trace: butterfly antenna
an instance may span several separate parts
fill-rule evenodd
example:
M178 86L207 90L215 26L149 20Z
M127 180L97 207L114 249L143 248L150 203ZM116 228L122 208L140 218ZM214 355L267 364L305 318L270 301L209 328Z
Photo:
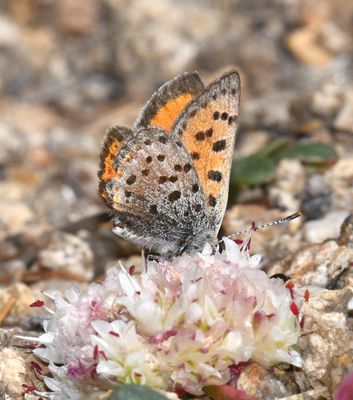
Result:
M303 214L299 211L283 218L273 221L272 222L260 225L256 225L254 222L251 227L247 229L240 231L234 233L228 236L231 239L236 236L258 230L259 229L267 228L276 225L291 221L301 216Z

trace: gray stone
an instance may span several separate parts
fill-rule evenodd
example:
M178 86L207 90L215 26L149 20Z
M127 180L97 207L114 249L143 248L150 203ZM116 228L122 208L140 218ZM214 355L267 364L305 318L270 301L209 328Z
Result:
M330 209L332 201L331 200L331 190L327 183L322 175L314 174L308 178L302 193L301 196L301 208L300 208L307 218L308 219L316 219L321 217L327 213Z

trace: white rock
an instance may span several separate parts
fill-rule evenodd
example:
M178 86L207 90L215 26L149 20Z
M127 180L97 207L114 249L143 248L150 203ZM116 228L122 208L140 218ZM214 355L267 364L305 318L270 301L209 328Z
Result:
M344 131L351 132L353 132L353 93L349 93L349 95L347 95L347 101L338 114L334 122L334 125L336 129L340 129Z
M3 47L7 47L18 44L21 35L19 30L17 26L9 19L5 17L1 16L0 19L0 46Z
M347 306L347 310L349 311L353 310L353 297L348 301Z
M345 219L349 214L349 212L345 210L328 213L325 217L317 220L309 221L305 224L304 231L305 239L311 243L319 243L324 241L327 239L331 239L339 237L340 232L340 228L342 224Z
M8 348L4 348L0 353L0 388L5 388L7 395L13 398L21 398L23 393L22 383L24 383L24 379L26 371L24 359L20 356L18 352L12 349Z
M86 279L88 282L93 276L93 253L88 243L79 237L63 232L55 232L51 237L49 241L48 246L40 251L38 257L39 265L49 269L63 269L69 272Z
M14 235L22 231L24 226L28 223L33 220L34 216L33 213L27 205L23 202L15 202L10 203L6 202L0 202L0 227L8 234Z

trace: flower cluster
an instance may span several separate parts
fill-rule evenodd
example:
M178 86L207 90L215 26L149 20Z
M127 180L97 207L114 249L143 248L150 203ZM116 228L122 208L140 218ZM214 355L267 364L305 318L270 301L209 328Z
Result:
M202 252L192 256L185 254L172 260L152 261L147 263L145 272L134 275L133 270L127 271L122 267L115 267L110 269L104 282L91 284L85 292L79 293L74 289L67 291L64 298L58 294L53 295L55 309L44 327L45 333L38 338L43 347L34 350L36 355L47 362L53 377L44 379L51 392L42 394L52 398L73 400L82 398L82 394L96 389L105 390L122 383L137 383L166 392L184 391L196 395L201 395L205 386L226 384L231 378L232 368L239 363L253 360L266 367L282 362L300 366L302 361L300 355L294 349L300 333L298 319L293 310L293 287L289 291L281 279L271 279L259 269L260 257L256 255L250 257L247 250L230 239L224 238L224 251L214 253L208 244ZM296 298L296 304L300 307L300 299Z

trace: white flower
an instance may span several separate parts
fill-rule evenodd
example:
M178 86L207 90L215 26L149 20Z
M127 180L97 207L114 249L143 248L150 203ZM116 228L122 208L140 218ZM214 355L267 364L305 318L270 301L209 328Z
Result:
M293 295L279 279L269 279L263 271L259 270L260 256L249 256L246 245L240 246L224 237L224 252L213 252L210 245L206 245L202 252L192 257L185 254L170 261L148 262L147 271L133 277L122 267L110 268L105 282L91 284L85 292L79 294L74 289L66 293L66 300L56 294L53 296L56 308L45 327L45 333L38 339L43 346L34 352L48 363L53 377L46 380L48 388L63 398L78 399L87 391L111 388L122 383L137 383L166 392L181 389L191 394L202 395L204 386L226 384L231 378L231 367L240 362L254 360L266 367L282 362L301 366L301 357L295 349L300 332L297 316L292 312Z

